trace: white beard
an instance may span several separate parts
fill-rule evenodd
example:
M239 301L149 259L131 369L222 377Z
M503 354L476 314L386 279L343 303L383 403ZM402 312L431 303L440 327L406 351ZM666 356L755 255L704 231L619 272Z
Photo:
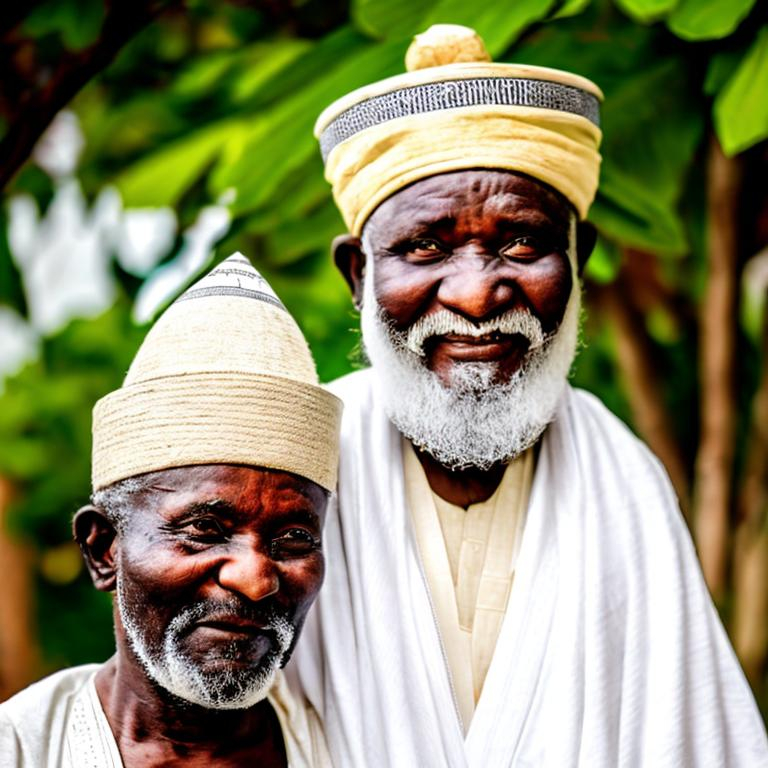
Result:
M376 300L370 267L365 279L361 324L365 353L375 371L377 393L390 420L414 445L427 451L442 465L456 469L470 467L486 469L497 463L511 460L536 442L553 417L577 350L580 324L581 292L576 275L562 322L554 334L544 337L539 321L524 310L514 311L505 316L502 327L518 324L517 331L532 343L521 366L506 383L494 383L497 363L456 363L452 372L450 387L445 386L437 375L427 368L420 350L424 332L417 323L405 332L396 331Z
M178 636L210 612L211 606L203 602L184 608L171 622L164 633L162 648L149 647L141 629L140 618L125 604L123 580L119 575L117 586L117 601L122 624L131 647L149 677L158 685L178 698L208 709L239 709L250 708L267 696L284 657L291 646L294 635L294 626L284 617L273 614L267 626L274 632L277 646L267 653L257 667L244 670L240 667L219 669L212 672L205 671L181 649ZM227 651L225 647L219 660L226 659ZM232 604L232 612L237 612L237 605ZM217 601L217 606L222 607L222 603Z

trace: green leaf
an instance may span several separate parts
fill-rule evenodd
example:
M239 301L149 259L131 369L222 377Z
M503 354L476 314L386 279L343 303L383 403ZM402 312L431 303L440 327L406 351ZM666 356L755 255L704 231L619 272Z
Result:
M61 35L62 42L67 49L77 51L92 45L98 39L105 13L105 9L102 0L50 0L33 9L25 19L24 28L27 33L35 37L41 37L50 33L57 33Z
M719 93L715 100L713 114L715 129L723 149L727 155L732 156L747 149L768 136L768 25L759 30L757 37L733 75Z
M522 0L476 4L469 3L464 0L421 0L414 2L407 0L394 0L390 3L379 0L356 0L352 9L354 21L361 30L380 39L406 38L422 32L433 24L449 23L464 25L475 29L484 40L489 52L493 58L504 52L515 39L530 25L545 18L555 4L555 0ZM567 15L580 12L590 0L569 0L570 9L563 9Z
M655 21L667 14L678 4L679 0L615 0L616 5L623 10L632 18L643 23Z
M590 5L591 0L564 0L560 4L555 13L550 17L554 20L556 19L567 18L580 14Z
M423 20L423 27L426 28L433 24L450 22L465 25L474 29L483 39L487 49L492 58L497 58L532 24L545 18L554 4L554 0L520 0L475 4L460 0L439 0Z
M301 90L280 102L272 109L261 114L251 136L242 147L239 157L233 154L223 158L211 179L211 189L214 194L230 187L236 187L238 194L232 209L235 216L254 210L270 202L274 205L280 205L280 190L285 180L320 152L313 134L315 120L322 110L338 97L356 88L390 75L402 68L403 46L401 40L384 43L371 44L355 54L346 56L340 51L337 66L326 71L323 77L315 77Z
M113 182L121 193L125 207L157 207L175 205L187 188L196 181L228 142L237 140L241 135L241 125L235 120L225 120L207 126L188 136L163 147L155 152L147 155L114 178Z
M590 216L602 230L621 243L665 253L682 253L688 248L685 230L677 206L704 129L700 106L690 94L687 75L683 63L673 60L662 61L607 91L603 112L604 142L602 150L604 157L598 201Z
M346 60L369 48L372 42L348 24L335 30L311 46L301 55L284 65L282 69L264 82L243 105L246 110L261 110L291 98L319 78L323 78ZM403 56L406 48L403 44Z
M748 14L755 3L755 0L682 0L667 19L668 28L682 39L691 41L723 38L731 34Z
M423 31L422 20L438 0L352 0L351 15L354 23L359 30L375 38L380 39L406 38Z
M327 202L311 214L299 220L289 220L274 229L267 240L267 254L272 264L277 266L295 261L305 255L314 251L327 253L334 236L346 230L341 217L330 195Z
M600 284L607 284L613 282L619 271L621 264L621 251L616 245L603 237L599 237L594 249L587 262L585 269L586 277Z
M224 51L214 51L195 59L193 59L171 86L168 93L185 98L193 98L219 87L224 84L233 67L236 58L229 49Z
M286 71L300 61L311 49L310 41L295 39L281 39L254 45L244 51L240 57L239 67L240 71L233 76L230 89L234 103L244 103L258 95L261 90L271 82L284 83Z
M539 28L511 52L515 60L525 63L563 68L594 79L605 93L605 100L602 106L603 158L599 192L589 217L606 237L620 244L666 253L681 253L687 250L686 230L678 205L704 128L703 105L692 82L692 73L686 60L673 52L660 55L657 29L632 24L619 14L609 15L593 5L583 16L559 21Z
M5 209L0 209L0 304L7 305L14 309L22 316L26 317L28 309L20 273L12 257L7 239L8 227L8 217Z
M726 83L734 74L745 54L745 49L735 49L716 52L710 59L703 88L705 94L711 96L715 96L723 87Z

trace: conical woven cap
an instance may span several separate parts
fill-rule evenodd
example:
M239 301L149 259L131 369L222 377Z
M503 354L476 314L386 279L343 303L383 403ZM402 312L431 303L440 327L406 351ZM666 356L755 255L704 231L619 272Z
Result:
M339 400L319 386L314 364L302 332L269 285L243 255L236 252L175 300L148 333L130 368L122 388L101 399L94 408L92 481L95 490L136 474L177 466L216 463L243 464L284 470L307 477L330 490L335 488L341 406Z
M179 297L165 312L150 330L135 358L125 379L126 385L161 377L208 371L235 371L276 375L314 384L318 381L315 366L305 340L298 326L268 283L241 253L236 253L221 263Z

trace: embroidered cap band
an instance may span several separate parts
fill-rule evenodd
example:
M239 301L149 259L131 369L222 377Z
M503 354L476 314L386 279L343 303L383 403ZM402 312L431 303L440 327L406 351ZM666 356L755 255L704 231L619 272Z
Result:
M596 95L570 85L526 78L494 77L444 81L406 88L369 98L345 110L322 130L319 138L322 156L325 161L335 146L359 132L397 118L441 110L480 106L506 106L535 107L569 112L586 118L599 127L599 101Z

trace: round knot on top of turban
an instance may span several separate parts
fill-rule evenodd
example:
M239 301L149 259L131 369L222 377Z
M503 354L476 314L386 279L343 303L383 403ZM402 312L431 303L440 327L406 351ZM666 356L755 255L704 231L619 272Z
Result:
M423 33L416 35L405 56L406 70L411 71L454 63L487 62L491 59L480 36L472 29L464 26L451 24L438 24L430 27Z

